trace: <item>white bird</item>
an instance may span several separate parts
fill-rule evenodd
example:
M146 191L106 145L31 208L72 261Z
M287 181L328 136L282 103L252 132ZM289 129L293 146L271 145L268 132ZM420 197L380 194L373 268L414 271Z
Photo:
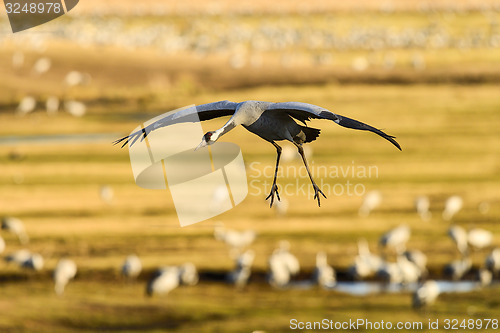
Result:
M407 243L410 237L410 228L406 225L401 225L393 229L392 229L386 233L380 238L379 243L382 247L387 248L393 248L397 254L401 254L405 251L406 247L406 243Z
M299 273L300 269L300 265L298 259L289 251L290 249L290 244L288 241L284 240L279 242L279 247L278 251L281 259L290 273L292 275L296 275Z
M445 208L442 214L444 220L449 221L453 218L453 216L459 212L462 209L463 205L463 200L460 196L456 195L455 195L448 198L445 203Z
M29 238L25 230L25 229L24 225L20 219L12 217L3 217L2 220L2 229L10 232L14 234L18 237L20 243L24 245L28 243L29 242Z
M142 265L141 261L137 255L133 254L128 256L127 257L122 266L121 271L122 275L128 278L130 278L135 279L140 273L142 269Z
M278 250L275 250L268 260L269 268L268 281L271 286L279 288L285 287L289 282L291 278L291 275L289 271L285 266L283 262L280 258L278 254Z
M432 280L428 280L420 286L416 290L413 295L413 308L420 308L428 306L434 304L436 300L440 293L440 288L436 281Z
M47 98L45 106L46 106L46 111L48 115L54 115L58 112L60 104L59 98L55 96L51 96Z
M251 274L251 267L253 263L255 255L254 250L247 250L238 257L236 261L236 265L235 269L228 274L227 279L229 283L234 284L238 288L243 288L248 282L249 278Z
M398 255L396 262L385 262L382 266L377 272L377 276L381 278L386 282L391 283L396 283L409 284L417 282L421 276L422 272L416 264L407 259L407 257L402 255Z
M481 268L478 272L478 279L481 285L481 286L485 286L490 285L492 281L493 275L491 271L485 268Z
M281 241L279 248L274 250L268 261L269 265L269 269L268 282L274 287L282 288L286 286L290 281L292 275L296 275L300 270L300 265L297 259L294 255L289 252L290 245L288 241Z
M422 274L422 270L413 262L409 260L406 256L398 256L397 259L397 265L400 270L401 274L402 280L401 282L407 284L414 283L418 281Z
M444 271L445 274L449 276L454 280L459 280L467 273L468 273L472 265L470 258L466 257L463 258L458 260L453 261L445 266Z
M217 241L222 241L228 245L231 249L239 251L247 247L255 241L256 235L255 231L251 230L239 231L230 229L226 229L223 224L219 222L215 225L214 232L214 236Z
M422 251L416 250L409 250L404 252L404 254L408 260L415 264L418 268L420 270L421 274L425 274L427 271L426 264L427 266L427 257Z
M358 242L358 254L355 259L354 263L349 269L350 275L356 279L363 279L371 276L381 269L384 263L383 259L379 256L371 253L367 241L364 239L360 239Z
M330 288L334 286L336 282L336 276L335 271L332 266L328 265L327 261L327 257L325 252L318 252L316 256L316 266L313 273L313 281L323 288Z
M404 279L404 277L401 269L398 264L399 263L393 262L384 262L383 264L376 273L377 276L387 283L403 283Z
M49 71L51 67L52 63L50 59L46 57L41 57L43 58L39 58L35 63L33 67L33 71L37 74L43 74Z
M21 249L7 255L4 258L6 262L12 262L20 266L25 262L29 260L31 256L32 255L30 251L26 249Z
M26 96L21 99L21 100L17 108L17 114L23 116L29 113L34 111L37 103L35 98L31 96Z
M374 190L367 193L364 198L361 206L359 209L359 215L363 217L367 217L370 213L380 205L382 201L382 196L379 191Z
M485 260L485 265L487 269L488 269L497 277L500 272L500 248L496 248L492 250L492 251L487 257Z
M69 282L69 281L75 277L77 272L77 267L73 260L67 259L60 259L53 273L53 277L55 282L55 291L58 295L62 295L66 286Z
M453 225L455 226L450 227L448 231L449 236L455 243L459 252L463 255L467 255L468 245L468 235L465 229L457 225Z
M236 268L247 267L251 267L253 263L255 256L255 252L252 250L250 249L239 255L235 262L236 264Z
M195 285L198 281L199 278L195 267L192 263L188 263L181 266L168 266L158 269L147 283L146 292L148 296L152 296L156 294L160 295L168 293L182 284L191 285Z
M314 197L320 206L320 195L327 198L314 181L307 162L302 145L315 140L320 134L321 130L297 124L295 120L305 123L311 119L321 119L333 121L339 125L353 129L364 130L373 132L394 144L398 149L402 149L393 137L373 127L355 120L335 114L321 107L309 104L297 102L274 103L258 101L248 101L237 103L226 101L222 101L189 108L170 114L140 130L115 141L115 145L124 141L122 147L128 144L132 145L140 138L146 137L150 132L173 123L191 121L195 113L200 121L212 119L224 116L232 116L225 125L218 130L208 132L203 136L202 141L196 149L202 148L215 143L221 137L239 125L269 142L276 148L277 156L274 178L270 193L266 199L271 199L270 207L274 201L275 196L279 199L278 188L276 184L280 157L282 149L275 141L287 140L296 146L305 166L315 193Z
M91 78L90 74L86 73L82 73L78 71L74 70L69 72L68 73L65 77L64 82L67 86L71 87L80 85L84 85L90 83L91 79Z
M184 285L186 285L193 286L197 284L199 280L199 276L196 268L194 264L190 263L185 263L179 267L180 271L180 283Z
M64 102L64 109L73 116L77 117L81 117L85 115L87 110L87 108L85 104L81 102L73 100L69 100Z
M114 192L112 187L108 185L102 185L100 188L99 193L101 200L106 203L109 204L112 202L114 196Z
M146 289L147 296L151 296L155 294L166 294L176 288L180 285L180 271L179 267L173 266L169 266L158 269L151 279L148 283Z
M430 206L430 201L428 197L426 196L420 196L415 199L415 207L418 214L423 221L429 221L431 218L432 214L429 210Z
M468 244L473 248L478 249L482 249L491 245L493 239L493 235L490 231L483 229L477 228L475 228L470 230L469 229L467 241L468 239Z
M44 261L43 257L39 254L37 253L33 253L35 254L30 254L29 258L21 264L21 267L33 270L38 271L42 270L44 266Z

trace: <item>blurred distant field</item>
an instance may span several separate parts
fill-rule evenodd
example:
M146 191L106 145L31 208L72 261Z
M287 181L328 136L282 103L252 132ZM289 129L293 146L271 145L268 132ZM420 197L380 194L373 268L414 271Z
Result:
M438 9L419 8L415 0L405 9L396 1L392 11L370 0L366 11L348 11L337 7L315 10L302 15L298 1L286 16L275 9L205 15L172 13L139 15L134 9L118 17L109 12L95 14L90 8L94 0L77 7L74 15L17 35L9 35L5 19L0 40L0 165L0 214L22 218L31 240L26 247L45 256L45 268L40 272L30 272L0 261L0 332L65 332L69 331L178 332L289 332L289 320L312 321L326 318L338 321L361 318L376 321L414 321L499 318L498 283L473 292L442 294L435 305L423 311L412 311L410 293L357 296L314 288L307 290L274 290L264 281L268 257L281 239L288 239L304 270L296 280L308 279L313 270L316 251L327 251L329 262L343 279L357 252L356 241L365 237L375 253L380 234L404 222L413 230L408 247L422 250L428 257L430 278L443 279L443 265L459 257L454 244L445 234L451 224L488 229L495 235L492 247L473 254L473 271L465 278L472 281L490 249L500 245L500 135L500 96L500 44L497 3L465 2L464 9L451 11L443 1ZM366 219L357 216L362 196L328 195L319 209L312 197L299 193L285 197L291 205L287 215L279 218L265 200L272 179L257 172L275 166L275 148L239 127L221 139L240 145L246 165L259 162L258 168L247 168L247 178L256 181L242 204L220 216L186 228L180 228L169 191L144 190L134 183L127 149L110 144L150 118L185 105L225 100L299 101L320 105L334 112L363 121L396 136L404 151L400 151L373 134L349 130L326 121L313 121L310 126L322 129L320 138L312 143L314 167L376 166L376 177L319 177L325 187L350 182L361 185L366 191L379 190L383 196L382 206ZM239 291L217 279L234 266L225 245L213 239L213 225L220 220L230 229L255 229L259 235L252 247L256 253L253 278L246 289ZM194 262L202 278L196 287L180 287L164 297L145 298L145 283L156 267ZM55 295L50 274L60 257L69 256L78 264L78 274L61 298ZM63 111L48 116L43 105L49 96L86 102L87 114L76 118ZM136 253L143 260L144 271L136 282L124 281L119 274L120 264L129 253ZM446 198L457 193L464 198L464 207L450 223L440 217ZM414 211L414 197L425 194L431 198L432 221L422 222ZM92 80L88 85L69 87L62 82L72 69L90 74ZM24 116L15 113L21 98L30 95L38 101L36 110ZM101 201L98 190L106 183L116 193L110 205ZM4 255L23 248L11 234L1 233L7 244ZM41 57L51 59L50 71L37 75L32 66ZM311 186L307 178L296 179L286 173L277 183ZM217 129L227 120L221 119L202 123L205 131ZM23 66L12 67L13 55L22 52ZM82 134L95 134L96 140L69 141ZM487 214L478 213L477 206L486 201L491 207ZM302 168L299 159L280 166Z

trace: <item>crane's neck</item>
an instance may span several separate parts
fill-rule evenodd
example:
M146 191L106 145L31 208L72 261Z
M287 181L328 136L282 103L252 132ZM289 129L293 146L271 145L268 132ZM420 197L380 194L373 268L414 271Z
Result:
M238 125L235 123L233 118L231 118L224 126L214 132L211 139L214 141L217 141L220 137L228 132Z

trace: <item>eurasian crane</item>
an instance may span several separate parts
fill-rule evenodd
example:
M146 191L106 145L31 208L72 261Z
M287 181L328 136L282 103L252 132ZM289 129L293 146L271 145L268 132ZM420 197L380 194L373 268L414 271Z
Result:
M255 252L250 249L239 255L236 261L236 265L235 269L228 274L226 278L229 283L234 284L238 288L243 288L247 284L251 274L251 267L253 263L255 256Z
M188 285L192 286L198 284L199 276L195 266L191 263L186 263L180 266L166 266L158 269L153 276L148 282L146 288L146 292L147 296L152 296L155 294L166 294L181 285Z
M393 248L398 255L402 254L406 249L406 244L410 237L411 232L408 226L403 224L395 228L390 230L381 237L379 241L380 246L385 248L389 247Z
M365 130L373 132L384 138L401 150L400 146L393 137L380 130L356 120L339 115L316 105L298 102L275 103L259 101L246 101L239 103L227 101L220 101L196 106L195 111L191 108L184 109L164 117L137 131L114 142L116 144L123 142L122 148L130 142L130 147L140 138L144 139L150 132L162 127L181 122L192 122L193 116L196 112L199 120L203 121L225 116L231 116L227 123L217 130L208 132L203 136L202 141L196 149L215 143L220 137L239 125L269 142L276 148L277 156L274 178L270 193L265 199L270 199L270 207L273 203L275 195L280 200L276 183L279 163L282 149L275 141L287 140L296 146L305 166L315 192L314 198L320 207L320 193L326 199L325 195L313 180L302 145L313 141L320 135L320 129L299 125L295 120L301 121L304 125L311 119L321 119L330 120L344 127L360 130Z
M485 260L485 265L496 277L499 275L500 271L500 248L496 248L492 250L492 251L487 257Z
M426 306L431 305L435 302L440 293L440 288L436 281L432 280L428 280L420 286L416 290L413 295L413 308L421 308Z
M318 252L316 256L316 266L313 272L313 281L323 288L330 288L334 286L336 282L336 275L335 271L332 266L327 263L327 257L325 252Z
M371 253L369 247L368 242L364 239L360 239L358 242L358 253L353 264L349 269L349 274L355 279L363 279L370 276L374 275L384 264L384 260L380 256Z
M449 228L447 235L456 243L458 250L462 256L466 256L468 253L468 235L466 230L462 227L457 225L454 225Z
M24 245L28 243L29 242L29 238L25 230L24 224L23 223L20 219L12 217L6 216L1 219L3 220L2 221L1 228L10 232L14 234L18 237L20 243Z
M121 268L121 272L123 276L127 278L134 279L139 275L142 270L142 265L141 261L137 255L133 254L132 254L128 256L127 256Z
M62 295L66 286L70 280L74 278L77 272L77 267L73 260L67 259L60 259L53 273L53 277L55 282L55 290L58 295Z
M446 221L450 221L453 217L456 214L462 209L463 205L463 200L460 196L456 195L453 195L446 200L445 204L445 208L442 214L444 220Z

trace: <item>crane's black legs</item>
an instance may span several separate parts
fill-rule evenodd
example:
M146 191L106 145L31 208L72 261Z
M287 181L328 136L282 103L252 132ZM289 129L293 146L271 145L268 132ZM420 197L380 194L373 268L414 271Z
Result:
M298 144L295 142L293 142L296 146L298 149L298 151L301 156L305 166L310 179L312 184L315 191L314 199L317 199L318 205L319 207L320 205L320 198L319 194L323 195L324 198L328 198L325 195L319 188L314 181L308 166L308 164L304 154L304 151L302 145Z
M277 151L277 156L276 165L273 183L270 194L266 197L266 201L267 200L271 197L270 206L271 207L272 207L274 200L274 195L276 194L278 201L280 201L279 193L278 192L278 188L276 184L279 162L281 154L282 148L277 144L273 141L270 142L276 147Z

